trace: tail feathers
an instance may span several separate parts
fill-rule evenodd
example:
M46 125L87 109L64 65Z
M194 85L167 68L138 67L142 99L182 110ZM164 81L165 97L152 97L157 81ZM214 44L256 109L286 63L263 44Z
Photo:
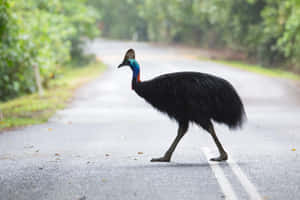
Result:
M228 87L221 92L217 97L215 105L215 115L213 116L213 120L217 122L226 124L231 129L241 128L244 123L247 119L243 103L242 103L241 99L233 87L230 84L230 87Z

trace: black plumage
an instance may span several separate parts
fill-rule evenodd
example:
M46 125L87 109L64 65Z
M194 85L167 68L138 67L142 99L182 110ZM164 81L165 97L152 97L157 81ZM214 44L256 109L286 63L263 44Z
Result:
M130 66L133 71L132 88L138 95L142 97L155 108L161 112L166 113L171 119L175 119L179 125L178 134L175 140L169 149L162 158L152 159L152 161L170 161L172 154L180 140L188 129L188 124L191 122L196 123L211 134L217 146L221 156L211 159L217 161L227 160L228 156L218 139L215 133L213 126L212 121L225 124L230 128L235 129L233 128L241 127L245 118L244 108L241 99L231 84L227 81L221 78L208 74L196 72L180 72L161 75L153 79L146 81L140 81L139 76L140 71L139 66L135 59L135 54L133 49L128 50L122 63L119 67L126 65Z

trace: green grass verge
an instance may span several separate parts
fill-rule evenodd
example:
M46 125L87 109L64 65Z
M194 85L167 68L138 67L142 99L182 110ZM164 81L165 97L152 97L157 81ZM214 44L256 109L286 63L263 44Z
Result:
M245 63L239 61L235 61L217 60L213 60L201 57L200 60L206 60L222 64L227 66L234 67L244 70L272 77L285 78L285 79L298 80L299 82L300 78L299 74L298 74L291 72L286 71L281 69L272 68L268 68L257 65L253 65Z
M0 123L0 131L7 130L7 129L42 123L46 122L57 110L65 107L70 100L73 95L74 90L79 87L83 84L99 76L100 73L105 70L105 65L99 62L88 65L87 67L75 68L68 67L64 68L62 72L62 76L58 78L51 81L49 85L49 89L45 90L43 96L41 97L37 94L26 95L19 98L14 99L4 103L0 103L0 109L3 112L4 118Z

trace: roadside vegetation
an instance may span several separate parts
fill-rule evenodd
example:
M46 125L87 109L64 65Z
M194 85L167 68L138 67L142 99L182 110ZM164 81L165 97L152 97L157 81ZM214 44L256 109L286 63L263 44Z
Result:
M96 8L101 15L98 21L100 27L102 28L103 36L120 39L129 39L189 44L212 49L222 49L244 54L247 60L258 64L265 67L280 68L283 70L289 70L300 72L300 0L225 0L156 0L117 0L113 1L101 0L88 0L88 2Z
M62 1L54 0L0 0L0 96L0 101L6 101L25 94L33 93L37 91L33 67L35 65L39 66L39 71L41 75L42 85L47 88L51 80L57 76L61 68L71 62L76 62L81 65L86 64L79 62L87 60L83 54L82 48L83 38L93 38L98 35L99 31L95 23L97 17L96 12L92 7L88 6L85 0L66 0Z
M48 89L45 90L43 96L39 96L37 93L23 96L0 104L0 109L4 114L4 118L0 122L0 132L7 129L17 127L35 124L39 124L45 122L59 109L64 108L71 99L73 95L74 90L83 84L99 76L101 72L105 69L105 65L100 62L91 63L87 66L79 68L75 68L70 66L62 69L61 74L58 78L50 80L49 83Z
M9 128L45 122L56 110L64 107L67 101L71 98L73 90L86 81L91 79L100 74L100 71L104 69L104 65L95 61L95 56L91 55L85 55L83 49L84 41L95 38L100 32L95 21L99 16L96 10L88 4L86 0L0 0L0 131ZM44 88L44 95L40 96L38 93L39 88Z
M300 81L300 77L299 74L285 70L276 68L277 69L263 67L259 65L249 64L248 64L245 62L237 61L233 61L214 59L214 60L206 58L201 57L200 60L206 60L222 64L230 67L234 67L239 69L251 72L268 76L273 77L282 78L287 79Z

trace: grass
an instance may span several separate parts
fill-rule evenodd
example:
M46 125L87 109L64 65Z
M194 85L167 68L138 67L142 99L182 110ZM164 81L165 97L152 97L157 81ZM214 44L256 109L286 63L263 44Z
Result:
M207 60L218 63L228 66L233 67L251 72L268 76L273 77L288 79L295 80L300 80L300 78L299 74L298 74L280 69L268 68L257 65L248 64L243 62L237 61L216 60L213 60L205 58L199 58L202 60Z
M0 103L0 109L3 112L4 118L0 123L0 131L1 131L13 128L20 127L47 122L50 117L59 109L63 109L71 99L73 95L75 89L79 87L83 84L99 76L100 73L105 70L105 65L99 62L83 67L79 68L75 68L67 67L63 69L61 77L56 79L52 80L49 85L49 89L45 90L43 96L41 97L37 94L32 94L23 96L19 98L14 99L4 103Z

